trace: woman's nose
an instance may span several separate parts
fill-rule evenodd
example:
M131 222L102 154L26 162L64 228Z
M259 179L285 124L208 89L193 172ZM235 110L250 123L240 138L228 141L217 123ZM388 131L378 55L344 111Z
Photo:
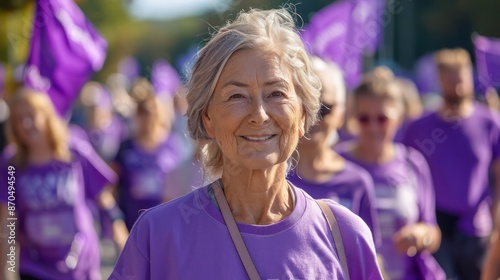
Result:
M261 125L267 122L270 118L267 112L266 106L265 106L264 102L260 101L254 101L251 107L250 117L249 118L249 122L256 125Z
M24 117L22 120L22 127L25 129L31 129L33 126L33 119L28 117Z

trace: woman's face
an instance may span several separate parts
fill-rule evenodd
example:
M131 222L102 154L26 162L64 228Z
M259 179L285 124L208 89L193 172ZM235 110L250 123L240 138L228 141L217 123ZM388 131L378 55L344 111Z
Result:
M148 101L139 102L137 107L136 116L136 121L139 134L147 134L153 132L153 130L158 121L157 112L158 107L155 100L146 100Z
M28 146L31 146L31 144L41 140L46 137L47 122L47 118L42 112L38 112L33 109L27 102L21 101L16 105L14 111L13 109L14 126L13 128L18 136L20 142Z
M203 116L204 125L210 137L215 138L223 154L224 165L241 166L248 169L266 169L283 162L289 158L296 146L299 138L304 135L304 117L301 102L294 88L290 70L281 64L277 55L257 49L239 50L231 56L222 71L206 113Z
M356 120L360 130L359 139L364 142L377 145L387 142L392 142L400 123L400 113L396 107L389 101L373 97L361 97L356 100L356 107L355 111Z

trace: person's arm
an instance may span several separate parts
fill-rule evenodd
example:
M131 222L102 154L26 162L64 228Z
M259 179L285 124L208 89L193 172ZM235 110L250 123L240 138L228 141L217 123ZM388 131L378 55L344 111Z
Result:
M393 238L396 248L402 253L412 256L419 252L426 250L432 253L436 252L440 245L441 241L441 233L437 225L434 225L422 222L419 223L408 225L402 228L395 234Z
M491 172L493 179L492 186L493 184L493 199L492 212L492 216L495 222L496 223L495 228L499 228L500 225L497 224L500 222L500 208L499 210L500 205L499 200L500 202L500 158L497 158L493 163L491 167Z
M496 228L491 236L489 249L488 250L482 271L481 280L495 280L500 279L500 239L498 238L499 234L499 230L500 229Z
M100 194L97 201L100 208L109 216L109 220L112 221L113 239L121 252L127 240L129 233L125 224L123 220L123 214L119 208L112 194L107 187Z
M397 249L401 252L411 256L419 252L426 250L432 253L438 250L441 242L441 232L436 223L435 212L435 200L433 187L432 176L428 165L424 157L417 151L408 147L408 166L413 169L416 181L415 180L417 195L417 203L419 211L419 222L402 228L393 236L393 240Z

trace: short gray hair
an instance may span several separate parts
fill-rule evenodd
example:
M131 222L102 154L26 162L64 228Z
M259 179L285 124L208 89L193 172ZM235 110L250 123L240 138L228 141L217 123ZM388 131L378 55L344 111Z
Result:
M228 23L217 31L203 48L199 52L198 59L194 64L188 84L188 91L187 98L188 106L187 113L189 134L195 140L201 163L206 172L215 177L220 176L222 169L222 153L215 140L209 137L203 123L203 114L205 114L222 70L232 54L239 50L261 48L277 53L282 61L291 69L293 82L299 98L302 103L302 107L305 118L305 128L306 132L317 120L317 114L320 104L320 94L321 84L313 70L309 55L306 51L295 26L294 17L285 9L264 10L252 9L247 12L241 12L233 22Z

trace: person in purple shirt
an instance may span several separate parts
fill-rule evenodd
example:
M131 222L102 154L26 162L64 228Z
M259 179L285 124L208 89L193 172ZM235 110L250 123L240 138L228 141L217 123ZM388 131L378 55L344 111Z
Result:
M141 210L151 208L171 199L166 196L166 184L168 175L176 166L180 159L182 143L179 137L171 132L170 128L171 122L166 122L165 111L160 100L156 96L152 86L145 78L135 82L130 94L137 104L137 109L134 121L135 130L130 138L121 143L119 150L113 162L113 166L119 175L118 190L119 204L125 215L126 226L131 229Z
M321 106L319 112L319 122L311 128L307 134L300 140L297 148L298 154L297 158L298 162L296 168L289 173L288 178L292 184L302 189L311 196L316 199L326 198L335 200L351 210L365 221L371 230L376 244L379 244L379 231L375 208L373 181L369 173L362 168L338 155L332 148L337 129L342 126L345 112L346 89L341 71L336 64L330 63L314 57L312 61L314 70L320 79L322 85L321 96Z
M242 12L235 21L221 28L203 48L193 68L188 87L188 125L190 135L197 143L201 161L206 173L209 184L175 200L148 210L142 214L136 223L109 279L350 279L376 279L382 279L377 263L370 230L362 220L346 208L330 200L316 202L303 191L292 186L286 179L290 158L300 138L316 120L320 103L320 82L312 70L309 57L296 30L293 18L285 9ZM329 228L328 212L335 216L340 230ZM336 250L342 240L344 250Z
M500 121L498 113L473 101L474 95L472 65L469 54L463 49L446 49L436 53L435 58L437 64L444 102L440 110L426 115L409 125L403 139L403 143L420 151L426 159L431 169L436 200L437 220L443 235L442 245L435 256L449 278L468 279L479 279L488 238L492 229L492 221L491 208L497 209L500 189ZM493 182L491 187L488 174L492 175ZM495 191L495 198L492 192L492 187Z
M400 88L394 80L370 75L353 91L353 114L359 128L359 138L337 147L340 154L364 168L369 172L373 179L375 187L376 205L382 241L381 245L377 247L377 253L382 256L384 270L389 279L445 279L444 273L431 255L439 246L441 237L439 229L436 224L434 201L434 197L430 172L423 156L418 151L393 142L394 135L399 127L402 118L403 106Z
M21 279L52 279L56 280L71 279L101 279L98 237L94 227L92 216L86 203L87 199L92 200L106 210L113 222L114 237L119 247L123 247L128 234L112 195L105 187L115 181L116 176L94 151L89 143L76 138L70 141L67 125L57 115L47 94L24 89L14 95L11 106L12 112L8 125L8 130L14 151L11 158L1 163L0 183L0 210L2 217L16 217L14 233L5 231L7 226L2 226L2 234L15 235L15 242L2 242L2 247L6 246L11 254L20 247L19 254L15 258L15 262L19 262L19 271ZM1 254L2 272L5 265L11 266L5 259L6 255ZM11 262L11 256L6 260Z

